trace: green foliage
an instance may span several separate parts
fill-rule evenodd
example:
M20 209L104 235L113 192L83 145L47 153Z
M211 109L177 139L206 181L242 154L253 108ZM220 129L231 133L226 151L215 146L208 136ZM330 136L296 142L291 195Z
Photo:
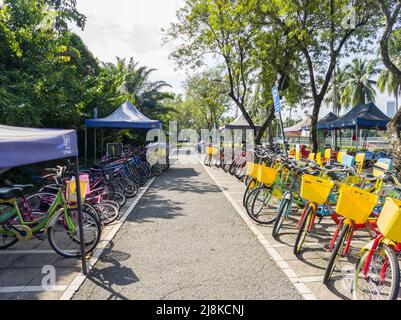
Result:
M0 123L8 125L83 129L84 120L93 116L93 110L98 107L100 116L107 116L128 98L137 103L146 116L157 119L162 114L168 111L163 103L172 96L161 90L169 86L164 82L151 82L148 77L154 70L146 67L140 67L131 59L127 64L124 59L118 59L117 64L99 62L88 49L79 36L69 31L68 24L73 22L82 29L85 25L86 18L76 10L76 0L6 0L0 7L0 76ZM117 138L122 139L127 133L119 134Z
M376 93L375 90L376 81L371 79L379 73L377 66L378 60L372 60L369 61L357 58L352 61L353 62L345 67L344 74L344 81L341 86L341 103L346 108L355 106L372 101L374 101Z

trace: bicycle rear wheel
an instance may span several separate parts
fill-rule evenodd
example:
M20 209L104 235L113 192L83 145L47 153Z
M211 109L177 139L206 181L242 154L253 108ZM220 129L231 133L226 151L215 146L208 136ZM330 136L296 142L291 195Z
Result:
M386 245L380 245L374 252L366 275L362 272L369 254L368 250L359 260L357 264L352 287L352 292L354 300L396 300L399 294L400 280L400 268L394 251Z

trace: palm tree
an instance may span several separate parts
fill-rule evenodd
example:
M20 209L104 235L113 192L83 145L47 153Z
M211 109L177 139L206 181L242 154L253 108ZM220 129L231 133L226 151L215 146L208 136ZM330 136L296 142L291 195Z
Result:
M337 116L340 114L341 110L341 100L343 88L343 84L345 83L346 78L346 74L344 70L339 67L338 67L335 72L335 76L331 83L325 99L326 104L332 104L333 108L333 114L334 112Z
M379 77L378 78L377 85L381 93L387 92L394 95L396 100L396 111L398 111L399 107L399 95L401 91L401 83L396 80L391 72L386 68L384 68L380 73ZM394 63L398 66L396 67L401 67L401 58L397 56L394 60Z
M158 112L167 111L165 106L161 102L166 99L171 99L173 98L171 94L163 91L162 90L171 86L164 81L153 81L149 79L151 75L156 69L149 68L145 66L141 66L131 58L127 63L125 59L121 59L117 58L117 70L122 72L123 80L120 87L121 94L129 97L134 101L140 111L149 116L155 116Z
M350 64L345 67L344 72L346 73L344 81L342 85L341 103L346 108L351 105L354 106L372 101L375 99L376 94L374 86L376 85L376 81L371 78L379 73L379 69L377 67L378 61L377 59L371 60L356 58Z

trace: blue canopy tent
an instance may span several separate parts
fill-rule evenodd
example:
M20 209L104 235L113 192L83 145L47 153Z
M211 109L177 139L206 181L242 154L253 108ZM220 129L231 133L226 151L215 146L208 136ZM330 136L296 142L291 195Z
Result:
M341 129L350 129L354 128L359 129L370 129L375 128L381 130L386 130L388 122L390 121L390 118L385 115L372 101L370 103L358 105L353 108L345 115L339 119L334 121L325 122L318 124L318 129L326 129L330 130Z
M339 119L337 120L319 123L318 125L318 129L334 130L343 129L355 129L358 138L360 129L369 129L386 130L388 122L391 120L372 102L365 104L361 104L352 108L349 112ZM359 137L357 147L359 147Z
M80 194L78 151L77 138L77 133L73 130L40 129L13 127L0 125L0 173L14 167L51 160L74 157L76 161L76 186L77 194ZM78 206L79 227L81 246L81 256L83 273L86 274L86 262L84 244L84 236L82 220L81 202L81 198L77 196Z
M95 161L96 159L96 129L100 128L123 129L149 130L154 129L161 129L162 125L160 121L156 120L152 120L143 115L140 111L139 112L131 102L127 100L114 112L109 116L105 118L99 119L89 119L85 121L86 126L85 131L85 159L87 159L87 128L95 128L95 138L94 148ZM102 148L103 146L103 134L102 136Z
M330 112L318 122L317 127L319 129L326 129L329 124L330 123L339 119L333 112Z

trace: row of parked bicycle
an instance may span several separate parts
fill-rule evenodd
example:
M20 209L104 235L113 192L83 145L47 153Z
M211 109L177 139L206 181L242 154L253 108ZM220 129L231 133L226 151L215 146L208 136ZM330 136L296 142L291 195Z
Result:
M78 199L73 167L70 162L66 165L53 168L47 168L42 178L42 184L39 188L32 185L16 185L7 180L0 180L0 249L6 249L20 241L25 241L33 238L44 240L48 239L50 246L59 254L65 257L81 257L81 245L78 221ZM152 160L149 164L145 149L137 148L126 148L122 157L111 159L105 159L88 168L80 168L80 187L82 203L82 213L85 253L89 254L95 249L101 237L102 227L115 221L119 216L120 211L129 198L134 198L138 192L138 188L145 185L151 177L160 175L169 168L168 161L164 164Z
M355 265L351 291L354 299L376 299L394 300L398 298L400 283L400 270L398 260L401 250L401 184L396 173L391 170L392 161L388 159L381 159L374 165L372 170L364 170L363 154L352 156L340 152L336 161L330 160L326 163L321 156L311 153L308 159L294 159L283 154L277 146L262 147L258 146L253 150L235 152L231 159L224 159L224 153L213 147L208 147L205 165L214 165L244 181L247 187L243 199L243 204L249 216L258 224L271 224L273 238L279 239L287 225L296 225L298 230L293 249L295 256L308 249L305 240L316 232L315 226L324 220L326 228L333 227L332 237L327 248L331 253L323 280L326 286L335 277L342 277L343 268L352 259L344 259L352 253L351 245L356 233L363 231L372 239L356 255L357 261Z

